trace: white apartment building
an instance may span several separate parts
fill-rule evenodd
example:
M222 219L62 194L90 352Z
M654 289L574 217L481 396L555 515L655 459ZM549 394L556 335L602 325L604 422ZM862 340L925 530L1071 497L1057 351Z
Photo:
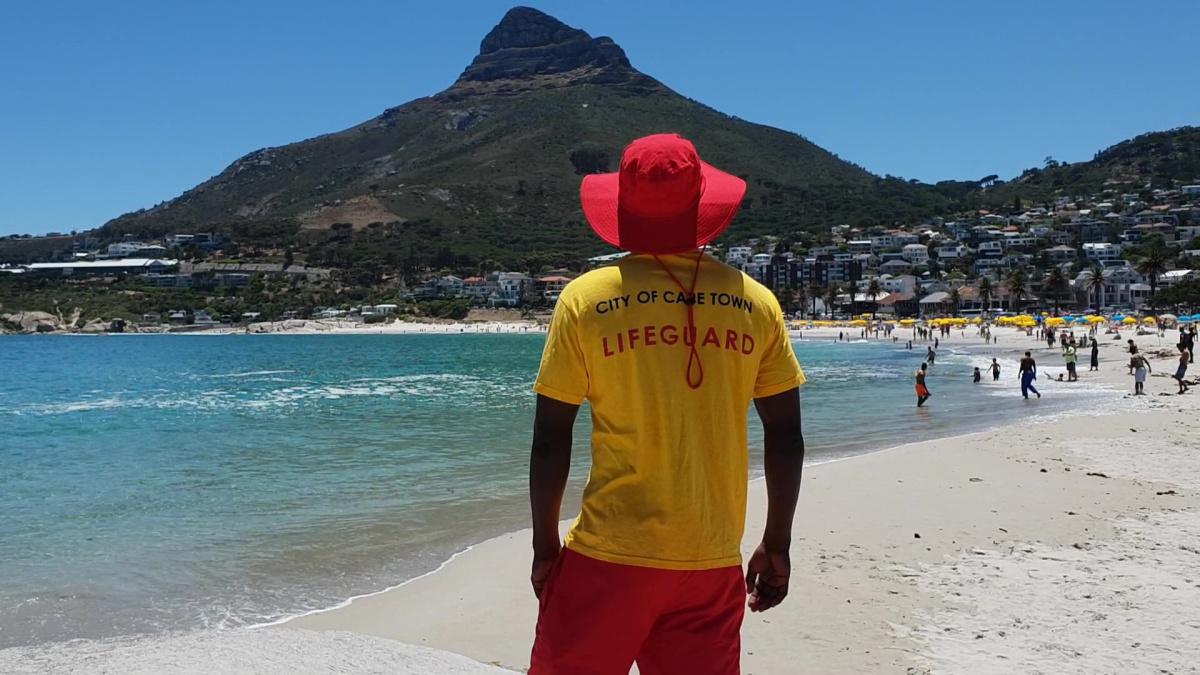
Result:
M1087 260L1091 262L1101 262L1107 260L1119 260L1121 256L1121 246L1106 242L1102 243L1098 242L1096 243L1083 243L1083 249L1084 255Z
M923 264L927 262L929 258L928 248L924 245L917 243L913 243L903 246L901 253L902 258L912 264Z
M752 248L748 246L731 246L726 253L726 261L732 266L739 267L751 259L752 254Z

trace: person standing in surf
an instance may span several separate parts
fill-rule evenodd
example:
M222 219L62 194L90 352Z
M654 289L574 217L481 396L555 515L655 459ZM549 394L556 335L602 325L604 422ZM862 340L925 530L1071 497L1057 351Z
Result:
M926 382L928 363L923 362L915 372L915 390L917 398L917 407L922 407L927 400L931 397L931 393L928 388Z
M1033 384L1036 379L1037 369L1035 360L1031 357L1031 352L1026 351L1020 362L1019 374L1021 386L1021 393L1026 400L1030 392L1034 393L1040 400L1040 393Z
M804 450L798 388L806 379L795 357L779 303L766 287L705 253L706 246L726 229L743 201L746 182L701 161L692 143L673 133L638 138L624 150L619 172L585 176L580 190L584 215L599 238L630 253L615 265L590 271L567 285L556 304L534 388L537 398L530 466L530 493L533 527L532 587L540 602L530 674L627 673L635 662L643 675L737 674L740 667L740 630L746 606L757 613L778 605L788 595L792 524L799 491ZM740 548L745 520L749 459L745 412L752 401L763 425L767 515L761 541L743 570ZM569 472L574 420L583 401L590 402L592 463L579 514L564 541L559 538L560 508Z

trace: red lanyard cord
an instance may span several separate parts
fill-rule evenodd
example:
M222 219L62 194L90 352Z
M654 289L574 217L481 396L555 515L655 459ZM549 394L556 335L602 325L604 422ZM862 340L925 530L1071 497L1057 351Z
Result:
M705 253L707 245L698 252L691 282L690 289L684 287L678 278L664 262L655 253L654 257L675 283L679 289L686 297L685 301L687 314L687 330L692 336L689 355L685 373L686 382L691 389L697 389L702 385L704 377L704 370L697 347L699 340L695 323L694 310L696 300L695 293L701 261ZM694 363L698 373L694 382L692 375Z

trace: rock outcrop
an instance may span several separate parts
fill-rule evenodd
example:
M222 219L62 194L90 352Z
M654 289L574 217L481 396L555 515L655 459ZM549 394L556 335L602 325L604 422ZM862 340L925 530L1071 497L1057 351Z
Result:
M60 318L47 312L27 311L0 315L0 328L10 332L23 333L27 334L34 333L53 332L61 329Z

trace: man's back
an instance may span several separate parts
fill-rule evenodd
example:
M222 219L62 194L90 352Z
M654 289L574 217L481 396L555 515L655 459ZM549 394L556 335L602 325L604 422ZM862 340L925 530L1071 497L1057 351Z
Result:
M568 285L559 299L535 391L574 404L586 399L591 403L593 464L579 517L567 539L567 547L605 561L671 569L700 569L739 564L748 468L747 413L751 400L787 391L802 383L777 301L769 291L745 275L706 255L696 267L697 253L678 255L629 255L617 265L590 272ZM688 328L688 301L693 275L697 275L693 304L695 335Z

